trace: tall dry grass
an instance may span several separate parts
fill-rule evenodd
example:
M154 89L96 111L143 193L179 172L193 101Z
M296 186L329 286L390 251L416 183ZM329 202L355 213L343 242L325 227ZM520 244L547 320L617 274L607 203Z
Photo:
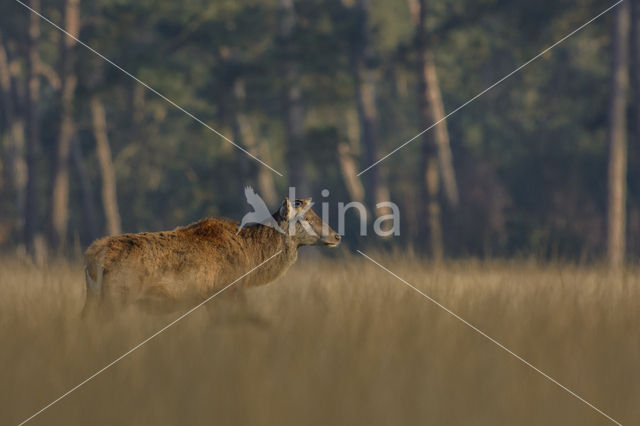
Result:
M310 425L515 424L608 424L606 419L362 257L355 255L341 261L317 258L302 259L279 282L249 291L249 305L239 313L222 295L180 322L32 420L31 424L159 424ZM600 269L526 263L454 263L438 268L412 256L376 256L392 270L624 424L640 423L640 277L634 269L617 278ZM106 325L92 329L78 319L84 296L81 266L59 262L40 269L10 258L0 260L0 424L14 424L23 420L178 315L153 317L129 313ZM243 320L260 315L265 322Z

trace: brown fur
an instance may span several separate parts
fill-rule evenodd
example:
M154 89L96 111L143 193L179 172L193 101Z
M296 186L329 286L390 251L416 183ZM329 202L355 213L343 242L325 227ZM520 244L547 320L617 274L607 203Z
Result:
M312 237L298 226L294 235L286 235L273 228L259 224L249 226L238 231L238 223L227 219L207 218L193 224L170 231L119 235L96 240L85 252L85 261L87 280L87 298L83 315L90 311L105 310L113 311L132 305L155 311L171 311L195 304L222 289L280 251L278 255L251 273L234 285L242 288L269 283L282 275L297 259L298 246L314 244L337 245L340 239L335 232L329 229L328 235L321 236L322 220L309 209L304 217L319 236ZM286 199L281 210L273 215L277 222L287 227L282 208L292 208L292 204ZM299 201L299 210L309 203L308 199Z

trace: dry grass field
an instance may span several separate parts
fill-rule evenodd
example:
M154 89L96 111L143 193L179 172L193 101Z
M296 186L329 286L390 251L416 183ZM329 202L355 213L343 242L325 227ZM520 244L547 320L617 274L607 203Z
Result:
M223 294L154 339L28 423L49 425L186 424L255 425L460 425L605 425L611 422L356 253L340 261L313 256L304 257L279 282L249 291L249 305L239 312ZM633 268L617 279L598 267L539 265L534 262L502 263L458 262L436 267L413 256L370 254L392 270L493 337L623 424L640 424L640 274ZM156 317L128 313L109 324L92 328L78 318L84 296L82 266L60 262L39 268L8 257L0 261L0 424L17 424L179 315ZM260 316L264 321L248 320Z

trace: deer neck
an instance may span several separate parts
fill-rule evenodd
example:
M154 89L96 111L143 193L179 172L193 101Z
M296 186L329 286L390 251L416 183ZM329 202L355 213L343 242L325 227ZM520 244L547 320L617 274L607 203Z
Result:
M282 276L297 259L297 244L292 238L271 227L262 225L255 225L247 228L243 234L245 242L245 252L250 260L249 266L257 269L247 277L247 285L254 285L264 284Z
M297 256L298 243L292 237L274 228L260 224L258 224L245 228L243 235L245 242L247 251L255 255L254 258L259 260L258 264L279 252L284 256L295 259Z

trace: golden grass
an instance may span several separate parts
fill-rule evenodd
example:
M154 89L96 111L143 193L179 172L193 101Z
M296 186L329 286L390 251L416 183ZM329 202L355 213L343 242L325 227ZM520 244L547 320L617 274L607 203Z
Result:
M188 317L32 420L32 424L232 424L236 425L473 424L607 424L608 420L357 254L341 262L312 256L301 260L279 282L249 291L249 304L243 312L230 311L231 302L220 296ZM411 256L398 254L391 256L375 255L382 263L622 423L637 424L640 420L640 277L635 269L616 279L602 269L527 263L452 263L439 268ZM60 262L40 269L9 258L0 260L0 424L17 424L170 321L176 315L159 317L128 314L103 327L91 328L78 319L84 296L81 266ZM257 314L266 319L266 326L242 319Z

